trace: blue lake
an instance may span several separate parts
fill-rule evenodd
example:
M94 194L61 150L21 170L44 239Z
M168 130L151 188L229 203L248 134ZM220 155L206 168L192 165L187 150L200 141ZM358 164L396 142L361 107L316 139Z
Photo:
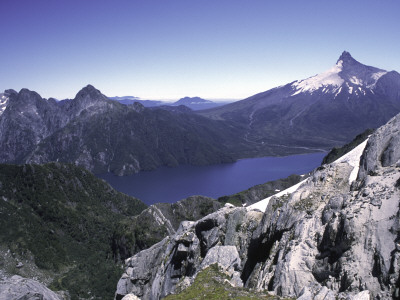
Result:
M292 174L303 174L308 172L319 166L326 153L314 153L310 154L297 155L282 157L268 157L245 159L240 160L234 163L213 165L209 166L181 166L172 168L164 167L158 169L154 171L142 172L128 176L119 177L109 173L98 176L105 180L113 187L117 190L140 199L144 202L149 205L160 202L167 202L172 203L192 195L202 195L217 198L221 196L233 194L247 189L255 185L286 177Z

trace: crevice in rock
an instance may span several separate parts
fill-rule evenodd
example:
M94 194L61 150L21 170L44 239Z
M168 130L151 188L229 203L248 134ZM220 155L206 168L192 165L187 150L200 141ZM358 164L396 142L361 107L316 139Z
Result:
M351 278L348 275L346 271L341 278L340 280L340 284L339 293L342 292L344 292L351 286L352 282Z
M272 276L268 284L268 288L267 286L268 291L273 291L273 285L275 276Z
M391 137L381 154L379 160L381 164L381 166L385 167L389 165L390 165L392 159L393 153L393 147L392 142L393 138Z
M336 263L332 264L328 264L327 259L323 260L317 261L312 270L312 274L317 281L323 285L324 285L327 280L331 277L339 278L340 273L342 268L340 264Z
M207 241L207 237L205 235L206 232L210 231L214 228L218 226L218 224L216 220L211 218L208 218L197 223L195 230L196 235L200 242L200 245L201 257L205 257L205 256L210 245Z
M338 259L342 257L343 253L347 251L351 248L351 244L353 239L349 233L346 230L345 224L346 220L345 216L341 216L338 226L337 231L334 227L333 220L326 226L323 236L322 240L318 246L318 251L321 253L315 258L320 259L328 258L329 265L335 263Z
M245 283L248 279L257 263L261 262L265 262L270 256L270 252L275 242L281 240L282 236L285 231L289 231L290 229L286 230L273 232L271 237L269 239L270 234L269 232L256 238L251 240L248 249L248 256L247 254L248 259L243 269L241 276L242 281Z

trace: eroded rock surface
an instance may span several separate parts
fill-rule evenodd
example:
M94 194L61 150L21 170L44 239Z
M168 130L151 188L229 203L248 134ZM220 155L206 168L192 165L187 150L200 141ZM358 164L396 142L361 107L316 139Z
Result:
M396 116L387 124L376 131L369 139L361 158L354 155L319 168L292 193L281 197L272 197L269 201L265 212L233 207L228 205L196 222L183 223L178 231L155 246L136 255L128 261L126 274L120 279L117 300L132 292L143 299L158 299L171 293L176 293L191 283L199 270L209 263L217 263L231 271L231 282L240 273L240 281L245 287L273 292L277 295L305 299L400 299L400 213L399 209L400 195L400 116ZM356 181L354 174L358 169L358 161L362 161ZM150 270L140 270L141 265L146 266ZM144 274L148 274L145 279L137 280Z

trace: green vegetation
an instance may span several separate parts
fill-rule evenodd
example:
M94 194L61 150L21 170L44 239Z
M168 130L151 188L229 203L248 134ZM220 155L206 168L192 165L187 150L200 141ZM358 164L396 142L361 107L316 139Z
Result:
M153 170L163 165L168 166L176 166L180 164L201 165L234 162L231 148L237 148L237 136L235 130L220 121L215 121L190 113L183 113L173 112L162 109L144 109L139 112L131 108L115 103L114 108L91 116L82 116L75 119L63 128L55 132L40 143L34 156L45 157L52 161L72 162L79 161L83 165L87 164L95 174L109 171L120 175L133 173L142 170ZM87 149L86 162L82 163L82 149Z
M311 214L313 210L312 209L314 205L315 200L309 197L302 199L295 203L293 207L295 208L293 209L304 211L308 214Z
M160 241L168 235L168 231L166 225L162 225L155 221L154 213L158 209L169 222L173 229L177 230L182 221L194 221L198 220L222 207L222 204L211 198L202 196L192 196L175 203L158 203L146 210L136 217L120 222L117 232L113 239L118 253L123 257L129 257L141 250L148 248L156 243Z
M322 165L331 163L345 154L351 151L352 150L367 139L369 135L370 135L375 131L372 129L367 129L362 133L358 135L349 143L344 145L344 146L337 148L335 147L323 158Z
M70 165L53 163L44 165L0 165L0 243L16 255L26 258L26 253L32 253L35 264L42 269L51 272L56 276L50 288L69 291L73 299L85 298L100 299L111 299L115 291L115 286L122 272L118 259L123 257L114 246L114 237L120 234L121 224L129 223L130 216L136 215L146 208L145 204L134 198L115 191L106 183L84 169Z
M215 264L214 264L200 272L195 279L193 284L178 294L168 296L163 299L168 300L174 300L215 299L221 300L236 299L246 300L249 299L282 299L278 297L269 295L265 292L258 292L243 288L233 287L226 281L230 278Z
M288 201L289 197L287 194L278 198L272 199L272 208L274 211L280 208Z

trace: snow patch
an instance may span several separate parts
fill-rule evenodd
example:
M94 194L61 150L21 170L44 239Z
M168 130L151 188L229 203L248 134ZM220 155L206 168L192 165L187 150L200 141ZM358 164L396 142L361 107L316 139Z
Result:
M342 90L342 88L341 86L338 90L337 88L337 91L334 97L335 98L339 95Z
M371 84L367 85L367 88L371 89L375 87L377 82L383 75L387 74L387 72L385 71L380 71L382 72L377 72L372 74L371 77L371 78L373 82Z
M342 70L343 61L340 60L336 65L329 70L320 74L314 76L304 80L297 81L291 85L297 90L292 96L296 95L302 92L307 92L311 93L316 90L322 87L329 88L332 86L338 87L342 85L345 81L338 75Z
M1 95L0 100L0 117L5 110L7 106L8 102L8 96L7 98L4 94L0 94Z
M360 159L368 141L367 139L355 148L332 163L332 165L336 165L342 163L346 163L353 167L353 169L349 177L349 184L351 184L357 177L360 165ZM265 212L269 202L272 197L280 197L286 195L291 194L298 190L301 185L308 180L306 179L274 195L259 201L247 207L246 206L247 210L254 210L256 209Z
M291 194L297 190L303 183L307 181L307 179L304 180L280 192L269 197L259 201L247 207L247 210L255 210L255 209L265 212L269 202L272 197L281 197L288 194Z
M349 152L338 159L332 163L332 165L336 165L342 163L348 163L351 167L352 165L353 169L349 177L349 184L356 180L358 173L360 165L360 159L368 141L368 139L365 140L365 141Z
M363 85L363 81L355 76L352 76L349 80L350 82L356 85L360 85L361 86Z

